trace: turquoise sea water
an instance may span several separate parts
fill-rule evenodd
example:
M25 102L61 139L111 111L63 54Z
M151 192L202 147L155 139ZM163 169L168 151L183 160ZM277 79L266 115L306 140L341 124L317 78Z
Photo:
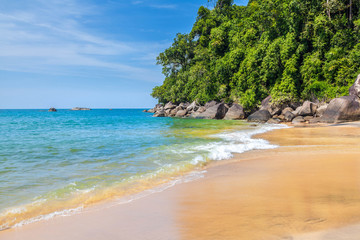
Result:
M0 110L0 230L43 219L85 207L94 203L140 192L180 177L200 168L210 160L222 160L230 158L233 152L242 152L255 149L275 148L264 140L251 138L254 134L280 127L269 125L252 126L242 121L228 121L161 118L153 118L152 114L144 113L138 109L91 110L89 111L78 111L60 110L56 112L48 112L44 110Z

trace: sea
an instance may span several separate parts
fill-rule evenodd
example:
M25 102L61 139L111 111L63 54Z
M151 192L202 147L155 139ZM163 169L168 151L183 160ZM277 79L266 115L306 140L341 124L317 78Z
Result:
M155 118L139 109L97 109L89 111L73 111L61 109L56 112L49 112L45 110L0 110L0 230L21 226L25 224L49 219L53 217L78 213L92 205L111 200L123 203L122 198L130 199L164 189L183 182L201 178L210 162L230 159L234 154L257 149L269 149L278 147L262 139L254 137L254 135L284 127L280 125L260 124L250 124L244 121L209 120L166 118Z

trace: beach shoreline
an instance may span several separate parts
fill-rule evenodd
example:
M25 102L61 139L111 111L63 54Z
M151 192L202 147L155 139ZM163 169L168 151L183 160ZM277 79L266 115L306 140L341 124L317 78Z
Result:
M262 138L282 147L269 150L257 150L235 155L233 159L225 161L213 161L207 168L203 178L176 185L163 191L146 196L126 204L96 206L81 213L66 217L59 217L0 232L0 239L97 239L101 238L112 239L238 239L242 237L246 239L301 239L302 234L309 232L319 232L342 227L360 222L360 215L356 216L360 199L356 177L360 171L360 160L356 159L360 151L358 137L360 133L359 122L333 126L308 126L304 128L291 128L271 131L254 137ZM346 162L340 160L345 157ZM323 239L314 237L311 239Z

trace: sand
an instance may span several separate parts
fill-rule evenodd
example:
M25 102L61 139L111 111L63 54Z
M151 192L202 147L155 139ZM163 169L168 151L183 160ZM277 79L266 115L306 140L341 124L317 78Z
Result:
M305 240L360 239L360 175L360 130L358 123L338 126L294 128L277 130L259 136L282 146L272 150L259 150L237 155L231 160L212 163L208 166L203 178L190 182L180 184L162 191L125 204L108 203L96 206L76 215L56 218L0 232L0 239L34 239L38 240L87 239L122 239L126 240L139 239L209 239L213 240L220 239L269 240L282 239Z

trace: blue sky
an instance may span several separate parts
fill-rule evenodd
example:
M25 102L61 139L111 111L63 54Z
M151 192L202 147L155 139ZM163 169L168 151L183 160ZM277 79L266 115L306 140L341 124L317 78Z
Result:
M155 58L158 54L171 45L173 39L177 33L188 33L191 29L196 17L198 8L202 5L208 5L206 0L44 0L18 0L14 1L0 0L0 108L69 108L79 106L95 108L145 108L153 106L157 101L150 96L153 87L161 84L164 78L161 72L161 66L157 66ZM236 4L245 5L248 0L236 0Z

